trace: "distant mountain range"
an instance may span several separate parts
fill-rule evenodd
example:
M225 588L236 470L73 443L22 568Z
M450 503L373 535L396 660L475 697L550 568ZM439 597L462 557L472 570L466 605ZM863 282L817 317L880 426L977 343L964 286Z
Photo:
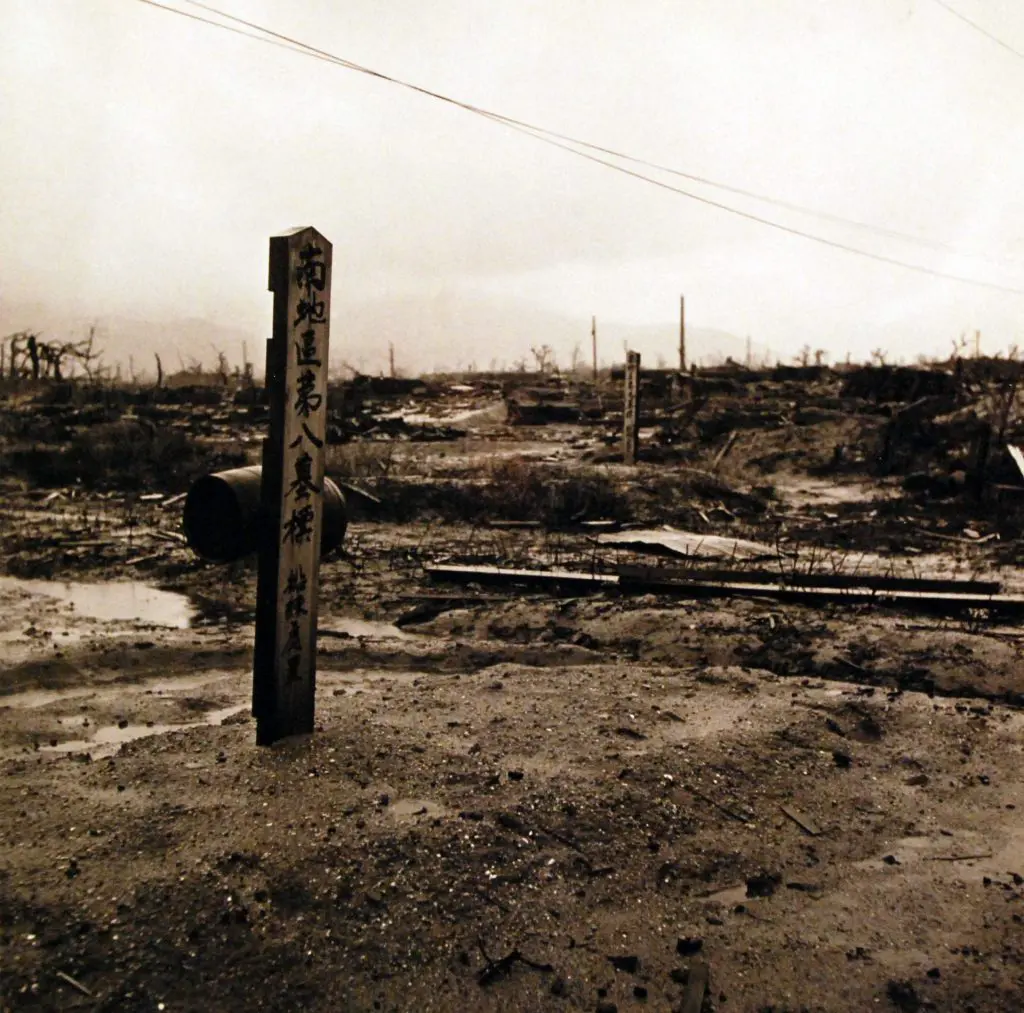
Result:
M575 356L583 365L591 362L590 315L575 318L511 300L479 296L434 299L409 297L358 302L335 300L332 316L331 361L335 368L346 365L365 373L387 372L390 342L394 344L397 370L409 374L441 370L533 368L537 361L531 349L549 346L559 367L569 368ZM262 375L265 338L269 335L270 319L262 332L186 316L162 319L134 319L117 315L80 316L47 310L43 305L0 303L0 336L31 328L49 339L77 340L85 336L91 323L96 325L96 340L107 364L120 367L126 379L132 367L141 378L156 376L155 353L160 355L165 374L197 365L213 370L221 351L232 368L241 365L245 354L256 366L256 376ZM678 323L636 326L598 319L598 359L603 366L624 361L624 343L642 354L644 366L675 366L678 361ZM728 357L743 362L747 353L745 339L714 328L690 327L687 332L687 360L706 365L722 362ZM767 350L754 343L751 349L754 362L763 361Z

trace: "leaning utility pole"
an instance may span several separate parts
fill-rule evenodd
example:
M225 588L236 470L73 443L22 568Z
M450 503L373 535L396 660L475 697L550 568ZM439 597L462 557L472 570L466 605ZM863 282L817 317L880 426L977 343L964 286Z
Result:
M686 371L686 352L685 329L685 296L680 296L680 325L679 348L679 370L681 373Z
M591 330L592 340L592 357L593 379L596 385L598 378L597 338L596 329L596 316L592 316L592 326Z

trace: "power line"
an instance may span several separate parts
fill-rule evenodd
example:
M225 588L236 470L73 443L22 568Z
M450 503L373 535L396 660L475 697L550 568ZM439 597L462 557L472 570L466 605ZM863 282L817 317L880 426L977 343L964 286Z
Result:
M797 229L689 192L594 155L575 149L568 145L534 134L537 139L624 174L650 183L658 187L684 196L717 209L723 210L748 220L774 228L788 234L811 240L832 248L866 257L879 262L908 269L932 276L988 288L1012 294L1024 295L1024 289L1017 288L945 272L869 251Z
M883 227L827 212L732 185L721 183L706 177L659 164L479 107L370 69L244 19L219 10L199 0L184 0L189 4L265 34L284 48L293 48L352 70L367 74L505 124L546 136L599 153L700 183L704 185L834 223L855 227L886 237L982 260L990 259L958 250L950 244ZM246 37L255 37L245 31ZM203 18L206 23L215 23Z
M249 38L275 45L387 82L467 111L608 168L711 207L800 238L883 263L935 277L1023 296L1024 289L947 272L884 255L796 228L693 193L610 161L590 152L596 151L653 167L650 163L611 151L457 99L356 63L255 23L227 13L197 0L184 1L219 17L254 30L256 34L152 0L136 0L146 5ZM691 179L738 192L742 191L673 170L666 170ZM848 224L856 224L873 229L878 228L844 220ZM573 144L591 149L585 152ZM920 239L897 234L901 238Z
M957 18L1001 47L1024 61L1024 52L1020 51L954 8L943 0L934 0L935 3Z

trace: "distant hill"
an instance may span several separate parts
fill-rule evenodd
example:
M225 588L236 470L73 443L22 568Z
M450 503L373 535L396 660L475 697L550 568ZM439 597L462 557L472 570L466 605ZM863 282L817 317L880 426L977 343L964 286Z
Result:
M448 369L514 369L518 364L535 365L531 348L549 345L560 367L569 368L575 354L584 365L591 362L590 316L569 317L521 302L481 296L347 300L336 295L332 315L331 363L336 367L346 364L369 374L388 370L388 346L393 341L397 367L406 374ZM215 367L218 352L224 352L231 366L241 366L244 352L262 375L265 338L269 335L270 319L262 330L234 327L186 316L156 320L97 314L94 318L50 311L39 304L0 305L0 336L28 328L43 332L44 337L74 339L85 336L91 323L96 325L97 342L108 365L120 364L125 377L132 363L137 374L148 379L155 375L154 353L159 353L166 373L200 364L207 369ZM642 354L645 366L674 366L678 360L678 323L636 326L618 322L598 320L598 360L606 366L624 360L624 342ZM728 357L742 362L746 354L745 339L714 328L690 327L687 334L688 359L706 365L722 362ZM764 357L764 350L755 344L752 349L755 362Z

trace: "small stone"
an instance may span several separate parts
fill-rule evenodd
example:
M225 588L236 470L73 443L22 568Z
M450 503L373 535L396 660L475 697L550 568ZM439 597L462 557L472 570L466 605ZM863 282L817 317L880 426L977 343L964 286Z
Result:
M886 992L889 999L897 1009L911 1013L921 1008L921 1001L913 985L908 981L899 981L893 980L888 983Z
M607 958L616 970L634 974L640 969L640 959L635 955L612 955Z
M691 956L697 954L703 949L703 937L678 937L676 945L676 953L682 956Z
M768 873L761 873L746 879L746 896L750 898L769 897L774 894L781 880L781 875Z

